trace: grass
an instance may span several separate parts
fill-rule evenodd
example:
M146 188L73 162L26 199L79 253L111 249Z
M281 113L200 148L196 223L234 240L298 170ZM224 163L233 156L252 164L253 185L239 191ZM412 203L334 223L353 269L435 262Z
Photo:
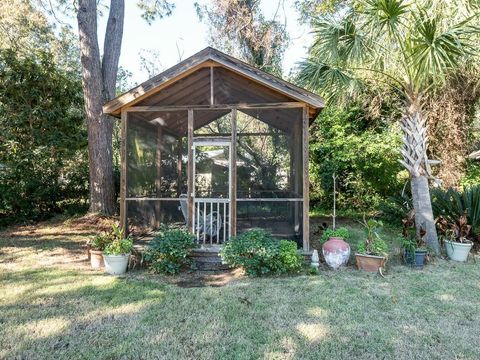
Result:
M36 226L8 228L0 234L0 358L51 359L118 359L347 359L433 359L438 358L477 359L480 355L480 265L472 260L465 264L456 264L439 259L421 271L406 268L393 259L385 277L359 272L350 267L336 272L324 270L317 276L251 279L240 276L229 276L225 286L183 288L175 284L176 279L147 274L144 270L135 270L122 278L109 276L89 268L81 244L106 223L80 219L66 222L53 221ZM362 233L355 223L348 224L358 238Z

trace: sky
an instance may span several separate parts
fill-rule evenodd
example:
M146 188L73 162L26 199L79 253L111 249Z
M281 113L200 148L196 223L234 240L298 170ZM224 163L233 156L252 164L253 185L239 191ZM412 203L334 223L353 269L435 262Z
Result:
M139 53L150 59L154 59L158 56L159 69L164 70L199 51L208 46L208 27L199 21L194 6L195 0L176 0L174 2L176 6L171 16L160 20L155 20L150 26L141 17L141 11L137 8L135 0L126 0L124 31L120 64L124 68L132 73L132 83L140 83L148 79L148 74L141 66ZM311 40L311 34L307 26L298 24L298 15L293 6L294 0L285 0L284 10L279 11L278 19L283 22L286 18L287 30L291 40L285 54L283 70L284 76L288 75L297 62L306 56L307 48ZM277 8L278 0L261 0L262 11L267 19L273 17ZM100 50L102 47L107 18L107 13L99 19L98 30ZM196 0L201 4L208 4L209 0ZM75 30L76 24L71 24Z

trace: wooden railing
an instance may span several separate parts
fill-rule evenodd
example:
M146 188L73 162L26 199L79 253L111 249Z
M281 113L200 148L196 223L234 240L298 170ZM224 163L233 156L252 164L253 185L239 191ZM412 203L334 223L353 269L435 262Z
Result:
M193 222L194 230L198 243L204 245L210 244L213 245L222 244L230 238L230 228L229 224L230 214L230 200L222 198L195 198L194 201Z

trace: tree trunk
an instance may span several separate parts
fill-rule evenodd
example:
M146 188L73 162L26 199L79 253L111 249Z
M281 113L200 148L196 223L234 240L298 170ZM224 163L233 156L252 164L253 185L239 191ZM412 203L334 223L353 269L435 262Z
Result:
M423 118L418 106L413 101L409 107L401 122L401 126L404 134L403 145L401 151L403 158L401 162L409 172L411 181L412 197L415 214L415 219L417 236L420 236L420 229L422 228L426 231L425 240L427 244L435 254L439 254L440 250L432 208L429 187L428 178L431 174L426 151L427 149L427 129L426 122Z
M113 120L103 114L102 108L104 101L113 98L115 91L115 82L123 32L124 0L112 0L105 41L104 67L101 63L97 34L97 7L96 0L79 0L77 17L79 33L85 107L88 130L88 142L90 179L90 212L98 212L109 215L115 213L112 142Z
M440 250L432 208L428 180L427 176L423 175L411 176L411 185L412 195L415 212L415 221L417 229L417 235L420 235L420 229L423 228L426 232L425 237L425 241L429 247L433 250L435 254L439 254Z

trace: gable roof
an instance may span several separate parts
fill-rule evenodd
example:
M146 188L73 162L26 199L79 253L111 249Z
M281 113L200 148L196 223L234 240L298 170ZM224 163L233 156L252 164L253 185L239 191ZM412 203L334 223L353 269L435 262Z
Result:
M203 67L212 65L221 66L238 74L276 91L297 101L304 102L318 113L324 106L324 102L322 98L315 94L290 83L280 78L265 72L210 47L207 47L201 51L128 91L120 95L114 99L106 103L103 108L104 113L119 116L122 108L131 106L166 87L171 84Z

